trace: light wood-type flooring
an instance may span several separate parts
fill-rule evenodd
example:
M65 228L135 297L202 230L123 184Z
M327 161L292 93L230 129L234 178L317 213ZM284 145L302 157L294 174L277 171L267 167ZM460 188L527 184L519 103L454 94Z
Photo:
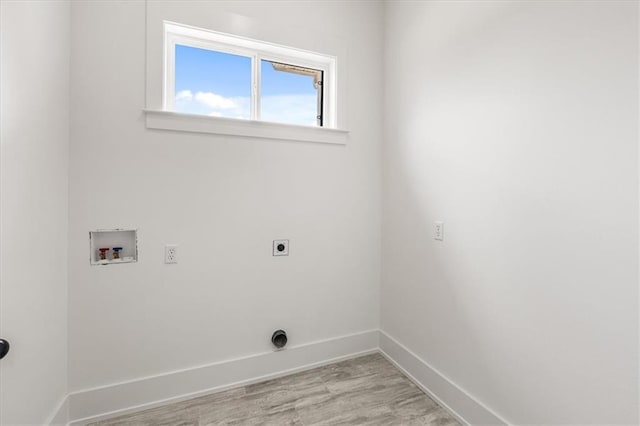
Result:
M92 425L99 426L130 425L143 426L273 425L423 425L456 426L460 424L425 394L380 354L372 354L263 382L101 421Z

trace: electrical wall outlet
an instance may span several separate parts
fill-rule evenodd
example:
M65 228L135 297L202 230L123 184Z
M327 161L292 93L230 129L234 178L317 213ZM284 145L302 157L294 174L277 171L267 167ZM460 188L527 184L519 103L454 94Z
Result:
M165 258L164 263L167 264L173 264L178 263L178 255L177 251L178 247L177 245L165 245Z
M436 221L435 223L434 221L434 239L437 240L442 241L444 236L444 222L440 221Z
M273 256L288 256L289 252L289 240L274 240L273 243Z

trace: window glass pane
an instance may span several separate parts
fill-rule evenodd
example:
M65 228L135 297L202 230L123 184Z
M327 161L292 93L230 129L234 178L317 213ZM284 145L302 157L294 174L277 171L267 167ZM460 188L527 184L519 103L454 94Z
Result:
M251 119L251 58L247 57L181 45L176 45L175 56L175 111L186 113L235 118Z
M316 87L316 82L322 80L322 72L306 68L297 67L270 61L261 60L261 90L260 119L266 121L311 126L319 126L319 121L317 117L320 111L319 104L319 91Z

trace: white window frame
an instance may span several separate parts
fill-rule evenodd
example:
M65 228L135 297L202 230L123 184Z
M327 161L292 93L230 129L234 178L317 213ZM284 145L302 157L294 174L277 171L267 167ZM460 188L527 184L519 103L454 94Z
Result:
M175 53L176 45L182 45L242 56L250 58L252 65L251 114L250 120L265 122L260 119L260 73L262 60L272 61L319 70L323 72L322 90L323 102L322 114L323 120L323 128L335 129L337 125L337 96L336 73L336 57L233 35L185 25L164 20L164 50L163 93L162 102L164 111L175 113ZM312 128L319 128L316 126L305 126Z

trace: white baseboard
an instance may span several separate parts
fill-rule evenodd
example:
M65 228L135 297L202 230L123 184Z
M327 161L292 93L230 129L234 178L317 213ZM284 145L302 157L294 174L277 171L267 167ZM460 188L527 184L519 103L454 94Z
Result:
M394 364L418 386L433 399L446 409L455 417L464 424L473 425L510 425L505 420L441 373L406 347L384 332L380 330L380 352Z
M100 387L72 392L67 397L69 425L77 426L109 417L195 397L277 377L377 351L379 346L379 333L377 329L292 347L285 350L262 353L246 357L234 359Z
M46 425L55 426L64 426L68 424L69 420L69 414L68 407L69 409L68 400L68 395L65 395L63 399L59 402L54 410L48 419L45 423Z

